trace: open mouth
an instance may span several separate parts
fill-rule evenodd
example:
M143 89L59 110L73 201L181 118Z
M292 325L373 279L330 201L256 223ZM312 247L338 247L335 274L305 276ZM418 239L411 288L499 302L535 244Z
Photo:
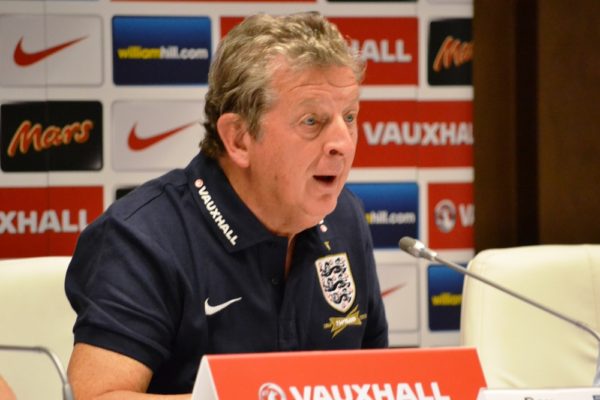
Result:
M315 175L314 178L320 182L330 184L334 182L336 177L333 175Z

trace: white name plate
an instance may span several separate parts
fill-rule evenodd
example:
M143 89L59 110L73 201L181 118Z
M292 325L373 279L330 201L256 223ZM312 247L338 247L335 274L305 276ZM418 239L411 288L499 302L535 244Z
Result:
M476 400L600 400L600 387L590 387L588 388L562 388L540 389L481 389Z

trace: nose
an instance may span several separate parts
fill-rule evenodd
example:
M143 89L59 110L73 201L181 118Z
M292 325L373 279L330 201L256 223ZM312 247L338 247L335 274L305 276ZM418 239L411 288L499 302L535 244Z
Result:
M324 152L329 155L339 155L352 157L355 151L357 138L356 123L349 123L341 116L332 120L327 129L325 136Z

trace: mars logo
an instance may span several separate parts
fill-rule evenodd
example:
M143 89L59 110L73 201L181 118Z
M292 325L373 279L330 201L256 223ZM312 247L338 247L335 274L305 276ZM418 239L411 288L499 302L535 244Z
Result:
M103 164L102 133L102 104L96 101L55 101L39 102L28 102L3 104L0 109L0 145L1 151L0 164L3 171L17 172L26 171L55 171L100 170Z
M475 221L475 208L473 202L473 190L472 183L442 183L429 185L429 225L430 245L434 248L473 248L473 229Z
M473 55L473 43L466 43L452 37L453 36L448 36L443 42L433 63L433 69L435 72L439 72L443 69L449 69L454 66L459 67L468 62L472 61Z
M285 394L279 385L272 383L264 383L259 389L258 396L258 400L286 400L286 396Z
M84 143L88 141L92 130L94 126L93 121L87 119L81 122L75 122L62 127L52 125L46 128L42 132L42 125L38 123L33 125L30 120L23 121L10 141L7 152L8 156L12 158L16 156L17 152L21 154L27 154L29 150L40 152L55 146L67 145L71 143Z
M471 85L472 79L472 68L473 48L471 19L465 18L457 18L455 19L447 19L431 22L430 27L428 49L428 80L429 84L434 86L453 85Z
M350 45L354 50L358 50L367 62L367 73L363 85L418 85L418 18L359 18L349 17L347 18L329 18L331 22L335 23L343 34L350 37Z

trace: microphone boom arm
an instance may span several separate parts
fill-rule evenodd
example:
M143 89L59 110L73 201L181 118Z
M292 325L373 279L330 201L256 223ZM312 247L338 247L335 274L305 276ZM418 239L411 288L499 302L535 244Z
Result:
M411 237L405 236L399 242L399 247L404 251L417 258L422 258L443 264L459 273L482 282L504 293L520 300L579 328L585 331L594 337L600 346L600 335L593 329L583 322L573 319L538 302L520 294L470 271L456 263L445 260L439 257L436 252L428 248L421 242ZM600 386L600 353L597 360L597 367L594 379L593 386Z
M4 345L0 344L0 351L30 352L34 352L43 353L47 355L51 360L59 375L62 383L63 399L66 400L75 400L66 374L63 366L60 360L57 355L47 348L40 346L30 346L8 345Z

